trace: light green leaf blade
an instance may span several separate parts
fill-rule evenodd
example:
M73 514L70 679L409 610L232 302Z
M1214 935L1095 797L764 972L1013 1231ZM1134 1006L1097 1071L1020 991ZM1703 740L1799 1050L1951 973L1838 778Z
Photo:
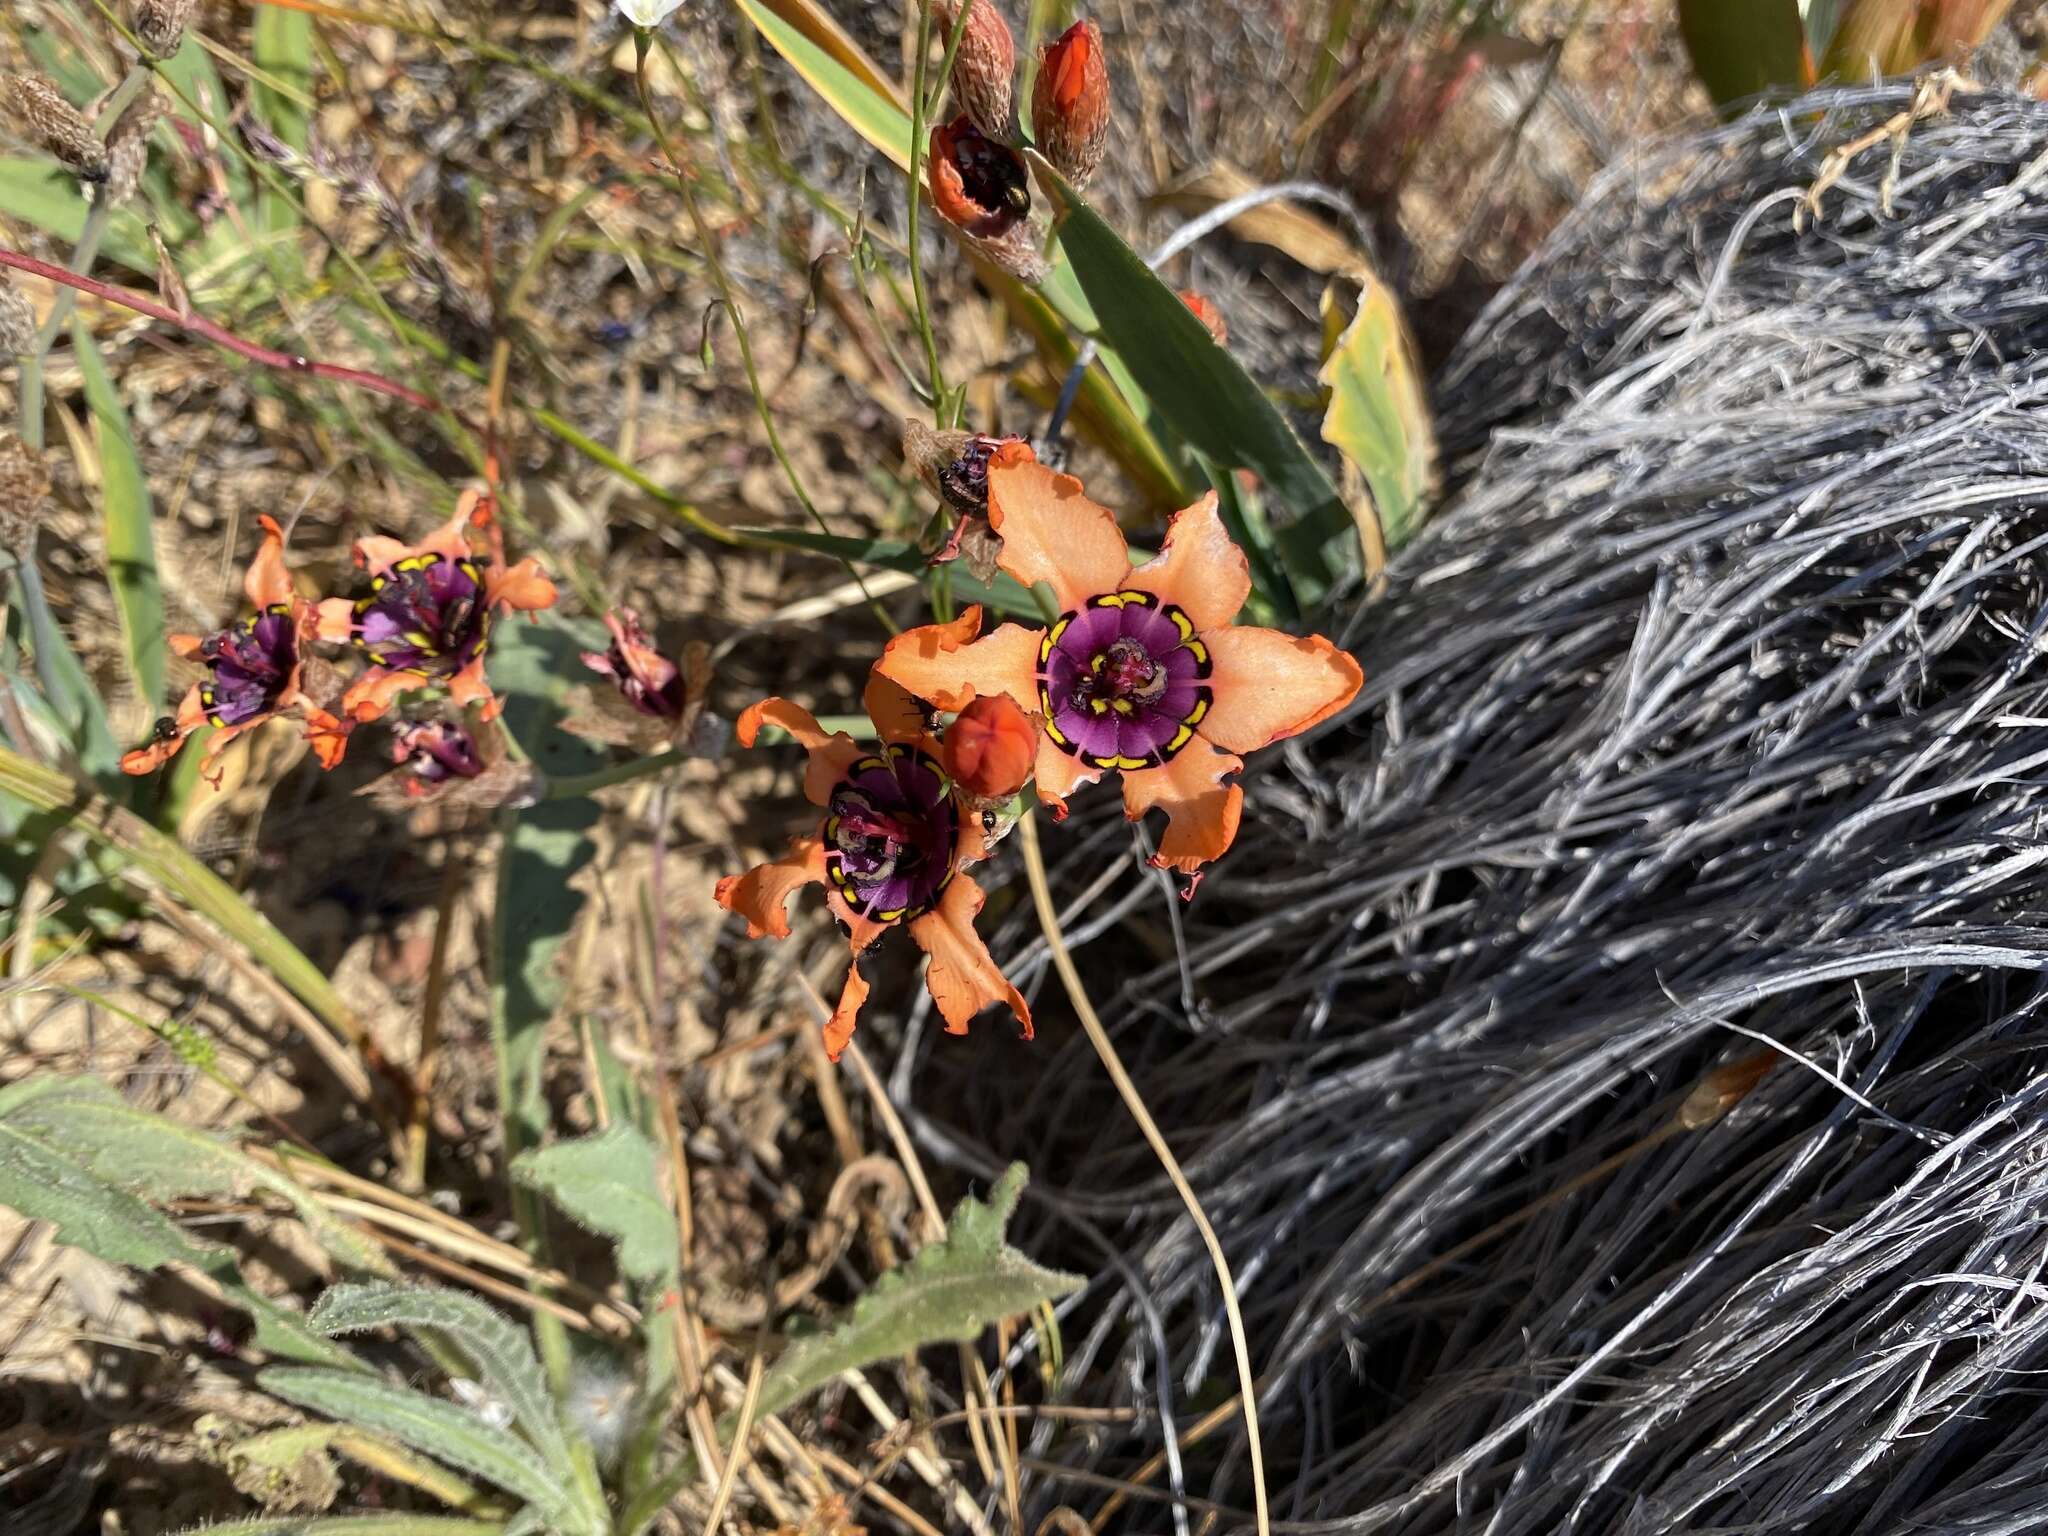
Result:
M795 1341L766 1373L761 1390L761 1413L780 1413L841 1372L912 1352L935 1342L971 1342L986 1326L1081 1288L1082 1277L1043 1269L1007 1244L1003 1236L1027 1177L1023 1164L1013 1164L997 1183L986 1205L969 1196L954 1210L945 1239L920 1251L909 1264L882 1276L857 1302L845 1320L828 1332Z
M83 232L91 205L74 178L46 157L0 156L0 214L35 226L63 244L75 245ZM117 261L137 273L153 277L157 263L142 220L129 208L114 213L101 245L101 255Z
M529 1503L566 1536L597 1535L585 1512L576 1510L567 1491L540 1466L524 1442L463 1407L371 1376L307 1367L270 1367L258 1373L257 1384L284 1400L330 1418L386 1434L417 1451L480 1478Z
M1332 482L1267 396L1182 301L1043 158L1027 150L1033 170L1060 212L1060 241L1100 319L1099 339L1118 353L1161 416L1194 447L1223 467L1249 469L1294 516L1294 523L1279 536L1297 583L1321 591L1333 574L1324 546L1350 529L1351 516Z
M1679 29L1697 75L1715 101L1723 106L1777 88L1797 89L1812 84L1814 73L1797 0L1679 0Z
M164 691L166 622L153 538L153 505L126 411L89 328L82 317L73 320L74 356L80 368L100 459L107 575L121 621L131 680L153 713L161 707Z
M909 110L894 86L822 9L806 0L734 0L738 9L840 118L903 171L909 172Z
M1317 377L1330 396L1320 432L1362 475L1370 492L1380 538L1387 553L1399 550L1421 527L1435 475L1436 442L1426 391L1403 320L1390 292L1376 276L1366 276L1355 312Z
M680 1270L675 1217L659 1195L657 1152L652 1142L636 1128L621 1121L598 1134L522 1153L511 1166L515 1181L544 1193L559 1210L586 1229L609 1237L617 1243L620 1268L637 1283L655 1288L672 1287Z
M26 644L33 652L38 691L27 697L31 710L40 703L76 756L78 767L103 788L119 794L127 788L118 766L121 751L114 738L100 693L65 637L49 602L31 541L15 571L27 627Z

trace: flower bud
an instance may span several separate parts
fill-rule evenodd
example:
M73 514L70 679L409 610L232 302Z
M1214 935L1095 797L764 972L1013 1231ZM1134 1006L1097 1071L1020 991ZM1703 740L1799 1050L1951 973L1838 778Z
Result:
M26 355L33 351L37 328L35 314L28 300L13 284L4 269L0 269L0 360Z
M992 0L937 0L933 12L942 40L950 39L962 2L970 6L951 74L951 86L959 107L982 133L997 139L1010 136L1015 66L1015 49L1011 31Z
M1179 296L1220 346L1227 342L1227 326L1221 311L1209 298L1193 289L1179 291Z
M946 731L942 743L943 762L949 778L973 800L1002 801L1015 794L1031 776L1041 729L1006 693L973 697Z
M97 182L106 180L108 169L106 147L93 135L90 123L68 102L53 82L43 75L21 74L8 79L8 94L18 131L53 155L83 180Z
M1032 132L1038 147L1053 167L1077 187L1084 185L1097 169L1105 151L1110 120L1110 93L1100 31L1091 20L1077 22L1051 44L1041 49L1032 105Z
M144 51L158 61L170 59L180 48L186 27L196 7L196 0L139 0L135 13L134 32Z

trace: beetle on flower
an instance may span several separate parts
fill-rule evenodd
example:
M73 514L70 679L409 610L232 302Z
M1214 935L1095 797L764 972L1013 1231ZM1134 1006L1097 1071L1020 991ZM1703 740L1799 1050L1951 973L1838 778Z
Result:
M452 518L415 547L381 535L356 541L354 562L371 574L371 592L361 599L333 598L320 603L319 634L325 640L351 642L368 658L371 667L342 695L343 714L364 723L382 716L402 691L445 684L456 707L481 702L483 719L493 719L501 708L484 675L484 659L496 613L502 609L531 612L552 606L557 591L531 557L507 567L489 500L473 491L463 495ZM471 528L488 531L488 553L480 557L472 547Z
M790 935L787 901L803 885L822 884L831 913L847 936L853 962L836 1009L825 1027L825 1046L835 1061L850 1040L869 988L859 969L860 958L885 931L900 924L929 956L927 985L949 1032L963 1034L983 1007L1006 1002L1029 1039L1033 1026L1028 1004L997 967L973 924L985 896L963 867L987 856L981 819L962 805L940 762L942 751L919 704L899 687L880 675L872 677L863 701L880 737L880 746L863 746L844 733L827 735L810 713L783 698L764 699L741 714L736 734L749 747L765 724L782 728L809 752L804 793L825 813L816 833L795 840L786 856L717 882L717 903L747 918L749 937Z
M209 721L218 727L205 752L205 770L216 783L221 775L215 761L235 736L288 712L304 719L309 739L323 767L332 768L344 754L349 728L302 691L306 645L316 630L316 605L296 593L285 563L283 533L268 515L258 518L265 537L244 578L244 592L255 614L205 637L186 634L169 636L167 644L177 655L205 663L209 676L191 686L175 716L159 719L151 741L123 756L121 770L134 776L158 770L183 747L188 737Z
M1241 815L1242 788L1222 782L1243 767L1239 756L1308 729L1348 705L1363 681L1358 663L1321 636L1300 637L1232 623L1250 593L1249 563L1223 527L1213 492L1173 517L1160 555L1135 569L1112 513L1087 498L1077 480L1013 453L992 463L988 476L990 520L1004 542L999 565L1027 587L1046 581L1055 595L1059 616L1042 629L1008 623L981 637L981 611L970 607L956 621L913 629L891 640L876 670L941 710L960 710L978 696L1005 694L1042 721L1034 766L1038 797L1061 818L1070 793L1112 771L1122 775L1126 815L1134 821L1156 806L1169 818L1154 864L1191 875L1230 847Z

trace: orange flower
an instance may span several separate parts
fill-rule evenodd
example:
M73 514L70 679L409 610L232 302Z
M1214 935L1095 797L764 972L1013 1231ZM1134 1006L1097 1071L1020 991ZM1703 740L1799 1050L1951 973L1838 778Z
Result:
M848 938L854 963L824 1035L828 1054L836 1060L854 1033L858 1009L869 992L858 959L888 929L901 923L931 959L926 982L949 1032L964 1034L972 1018L989 1004L1006 1003L1031 1039L1029 1006L998 969L973 924L985 896L961 867L987 856L979 818L964 813L939 762L940 747L927 728L924 712L902 689L877 675L872 677L863 702L882 739L880 748L863 747L841 732L828 737L810 713L779 697L763 700L742 713L736 730L741 744L751 747L764 723L788 731L810 754L804 793L826 813L816 834L796 839L786 857L718 881L716 901L747 919L749 937L788 937L787 899L806 884L823 884L829 909Z
M316 634L316 605L296 593L284 561L282 532L267 514L257 519L264 532L263 543L245 575L244 591L256 614L205 638L184 633L167 637L174 654L206 663L210 675L187 691L176 716L159 719L150 743L123 755L122 771L135 776L157 770L176 754L193 732L211 720L219 727L204 755L208 777L219 782L215 760L234 737L280 714L293 711L306 721L308 738L324 768L332 768L344 755L348 728L301 691L305 644Z
M355 563L371 574L371 594L359 600L329 599L320 604L319 635L325 640L353 642L372 664L341 698L343 713L358 723L375 719L385 713L400 692L445 683L457 707L480 701L484 720L494 718L500 707L485 678L483 661L497 610L537 611L553 605L557 592L531 557L507 568L488 500L474 491L463 494L452 519L415 547L381 535L358 540L354 548ZM470 527L490 530L488 556L482 559L472 550Z
M1014 795L1032 776L1040 729L1039 723L1006 695L998 694L972 699L945 732L942 756L946 772L960 790L977 802L1002 802Z
M1081 20L1041 50L1039 71L1034 86L1032 108L1033 139L1052 165L1078 188L1093 176L1105 153L1111 114L1110 91L1100 31L1093 21Z
M1222 527L1213 493L1174 516L1159 556L1134 569L1112 513L1086 498L1078 481L1034 462L995 463L989 472L990 518L1005 541L1000 566L1025 585L1050 583L1061 615L1046 629L1007 624L980 638L981 611L970 607L956 622L913 629L891 640L876 670L942 710L961 710L977 697L1003 693L1042 718L1034 768L1039 799L1064 817L1066 796L1114 769L1122 774L1126 815L1135 821L1155 805L1167 811L1168 826L1153 864L1191 874L1227 850L1238 828L1243 790L1222 780L1243 768L1239 756L1305 730L1346 706L1363 682L1358 663L1320 636L1302 637L1231 623L1251 590L1247 560Z

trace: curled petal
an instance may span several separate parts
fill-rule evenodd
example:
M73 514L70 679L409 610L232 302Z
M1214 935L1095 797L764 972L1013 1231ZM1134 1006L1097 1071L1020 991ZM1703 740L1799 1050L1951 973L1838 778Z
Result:
M348 687L340 701L342 713L354 723L367 723L385 714L403 691L429 686L429 680L416 673L372 667Z
M857 960L851 966L837 1006L824 1027L824 1045L829 1059L836 1063L856 1031L858 1014L869 993L869 985L861 975Z
M196 660L201 658L205 637L198 635L180 633L166 636L166 644L170 651L181 659Z
M304 707L308 740L323 769L330 770L337 766L345 754L351 725L308 703Z
M262 544L245 574L244 591L251 604L260 610L291 603L293 596L293 587L284 560L284 538L277 522L269 515L260 515L258 521L264 532Z
M982 615L979 606L970 606L952 623L921 626L892 638L874 670L940 710L961 710L973 697L1005 694L1027 708L1037 696L1034 675L1044 631L1006 624L977 641Z
M753 747L763 724L781 728L805 748L810 757L805 778L805 795L814 805L827 805L833 788L862 754L862 748L844 733L826 734L810 712L786 699L772 696L749 707L740 717L735 731L742 747Z
M496 719L502 710L502 701L495 696L489 686L484 669L484 657L478 654L447 678L449 700L460 710L472 704L480 704L480 719L487 721Z
M877 668L872 671L863 695L863 707L884 742L919 743L930 734L926 711L900 683L885 675Z
M335 643L347 642L353 635L356 621L355 604L350 598L325 598L316 605L314 631L318 639Z
M1121 589L1131 572L1127 546L1111 512L1086 497L1078 480L1033 461L993 461L988 475L990 522L1005 542L999 565L1027 587L1041 580L1050 583L1062 611L1078 608L1089 597Z
M1212 491L1170 519L1163 548L1158 555L1129 574L1127 586L1155 593L1162 601L1182 608L1199 632L1229 624L1242 607L1252 588L1247 557L1230 537L1219 515L1217 495Z
M519 611L530 612L552 607L557 598L557 589L552 581L543 574L537 560L529 557L508 568L490 574L487 580L487 601Z
M1199 734L1229 752L1248 753L1304 731L1343 708L1355 697L1364 677L1357 662L1322 636L1296 637L1270 629L1229 627L1202 634L1212 659L1213 705L1198 727Z
M998 968L973 923L984 902L984 894L970 876L956 873L937 907L909 924L910 935L930 957L927 984L949 1033L965 1034L972 1019L985 1007L998 1003L1007 1004L1017 1019L1027 1040L1034 1036L1029 1005Z
M784 858L759 865L739 875L720 878L714 893L717 904L746 918L749 938L787 937L790 932L786 902L801 886L825 881L824 846L816 836L796 839Z
M177 754L191 734L207 722L200 686L195 684L183 697L176 715L158 721L151 740L143 746L124 754L120 761L121 770L127 775L142 775L158 770Z
M383 574L393 566L416 553L414 548L393 537L382 535L370 535L357 540L353 547L353 559L358 566L374 574Z
M1243 767L1240 758L1218 751L1199 735L1166 765L1122 774L1126 817L1137 821L1153 806L1166 810L1169 824L1151 864L1189 874L1226 851L1236 835L1242 807L1242 789L1220 781Z

